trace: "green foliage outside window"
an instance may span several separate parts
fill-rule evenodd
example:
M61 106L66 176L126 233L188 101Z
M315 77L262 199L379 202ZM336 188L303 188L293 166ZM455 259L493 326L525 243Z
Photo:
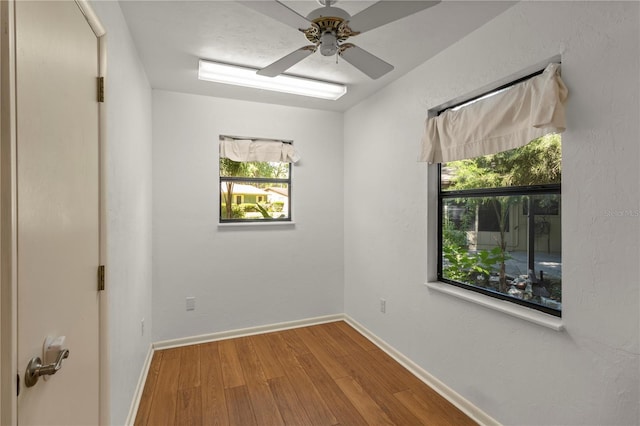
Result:
M447 190L455 190L539 185L544 184L557 184L561 182L561 136L557 134L550 134L534 140L525 146L511 150L472 159L461 160L447 163L442 166L452 170L453 177Z

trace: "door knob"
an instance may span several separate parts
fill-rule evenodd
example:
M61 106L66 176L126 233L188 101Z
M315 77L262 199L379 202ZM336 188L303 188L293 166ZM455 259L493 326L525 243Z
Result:
M69 349L63 349L58 355L55 361L50 364L42 365L42 361L40 357L36 357L32 358L27 367L25 374L25 385L28 387L32 387L37 383L40 376L54 375L62 366L62 361L69 357Z

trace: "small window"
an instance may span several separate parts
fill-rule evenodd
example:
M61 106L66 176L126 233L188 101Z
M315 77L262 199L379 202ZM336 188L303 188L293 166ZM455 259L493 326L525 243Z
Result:
M222 157L219 160L219 186L220 210L219 215L221 223L235 222L291 221L291 163L275 161L236 161ZM263 145L266 141L260 140Z

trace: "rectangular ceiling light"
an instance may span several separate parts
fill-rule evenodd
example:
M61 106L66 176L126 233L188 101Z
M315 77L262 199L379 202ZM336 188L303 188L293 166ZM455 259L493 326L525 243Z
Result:
M330 100L336 100L348 92L345 85L304 78L285 75L279 75L275 77L267 77L256 74L256 70L254 69L207 61L201 59L199 62L199 68L198 79L220 83L268 90L313 97Z

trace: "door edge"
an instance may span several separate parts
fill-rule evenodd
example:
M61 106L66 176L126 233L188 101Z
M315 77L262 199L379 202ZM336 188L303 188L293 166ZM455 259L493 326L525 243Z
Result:
M109 295L109 288L107 284L104 290L99 291L99 398L99 424L104 425L110 424L110 366L108 305ZM106 109L104 101L99 101L98 106L98 126L99 130L98 145L99 159L98 163L99 173L99 265L107 265L107 228L106 211L106 143L107 139L106 130ZM88 0L74 0L84 17L97 38L98 48L98 76L106 80L107 72L107 49L106 30ZM105 280L109 280L107 274Z
M5 30L0 33L0 84L1 88L0 113L1 132L0 137L0 325L0 424L17 424L17 396L19 384L15 374L19 374L17 362L17 245L16 237L17 231L16 151L15 56L15 0L0 1L0 22Z
M110 368L109 321L109 297L110 291L108 272L105 276L105 289L99 292L99 319L100 369L99 373L100 381L100 389L99 418L100 424L105 425L111 424L110 419ZM107 115L106 106L106 101L98 103L99 115L98 123L99 131L98 146L99 152L99 229L99 251L100 265L108 265L107 252L107 192L106 141L107 143L106 124ZM99 64L99 76L106 80L107 70L107 45L106 34L103 30L102 35L98 36Z

